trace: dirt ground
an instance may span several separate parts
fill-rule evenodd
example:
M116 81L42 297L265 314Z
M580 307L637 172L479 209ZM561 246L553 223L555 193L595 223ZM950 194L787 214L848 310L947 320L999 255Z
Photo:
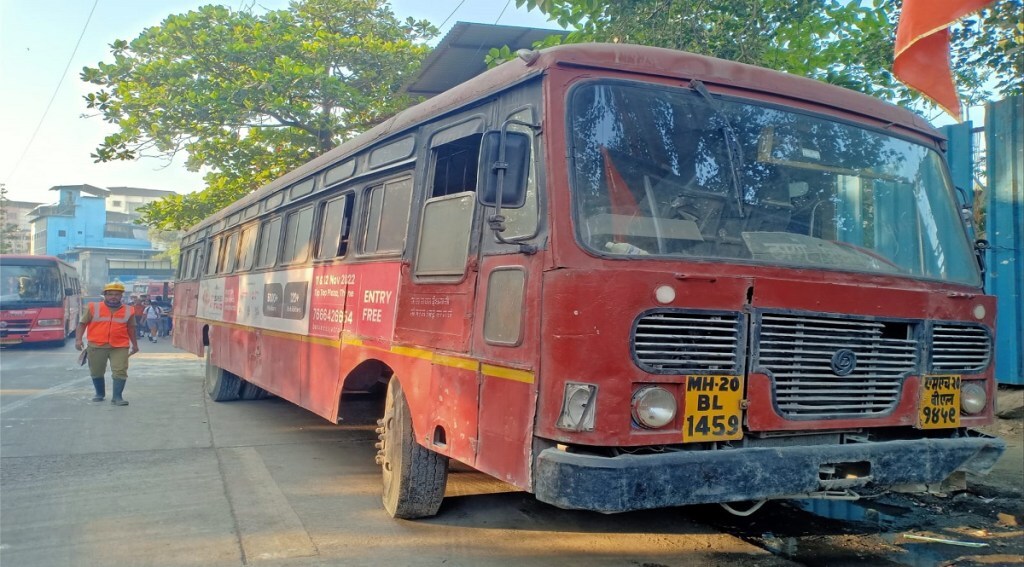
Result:
M751 518L739 519L718 516L711 522L777 554L807 566L901 565L922 566L1024 566L1024 387L1000 388L997 406L998 421L982 430L1006 440L1006 451L990 474L979 476L972 475L924 494L893 493L852 503L829 501L797 501L770 503Z

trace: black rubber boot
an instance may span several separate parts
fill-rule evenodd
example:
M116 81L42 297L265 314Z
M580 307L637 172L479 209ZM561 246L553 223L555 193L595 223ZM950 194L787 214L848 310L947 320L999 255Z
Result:
M122 395L126 380L113 379L113 395L111 401L112 404L118 406L125 406L130 405L128 401L122 399Z
M96 402L103 401L105 397L105 383L104 378L92 378L95 390L95 396L90 400Z

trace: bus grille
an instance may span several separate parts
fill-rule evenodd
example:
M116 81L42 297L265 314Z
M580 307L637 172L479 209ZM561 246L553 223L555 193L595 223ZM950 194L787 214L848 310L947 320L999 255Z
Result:
M898 402L904 378L918 368L919 356L914 323L902 321L844 319L813 315L761 313L754 368L773 377L775 402L781 415L788 418L805 419L878 416L892 411ZM841 358L855 361L851 368L843 368Z
M989 365L992 349L992 343L990 334L982 327L956 325L936 324L932 328L930 345L932 349L931 358L931 371L936 372L963 372L980 371Z
M632 341L636 363L642 369L650 373L665 374L739 374L743 353L743 334L740 315L736 313L668 310L659 310L646 313L638 319L634 327Z
M7 320L5 328L0 330L0 337L5 337L11 335L27 335L32 327L32 319L19 319L15 320Z

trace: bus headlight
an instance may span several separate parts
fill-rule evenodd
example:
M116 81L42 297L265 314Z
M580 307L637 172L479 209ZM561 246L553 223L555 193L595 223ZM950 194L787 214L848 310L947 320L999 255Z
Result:
M558 428L574 431L589 431L594 430L596 403L597 386L592 384L568 382L565 386L561 411L557 424Z
M58 327L62 325L62 319L39 319L35 322L37 327Z
M677 403L675 397L666 389L656 386L645 386L635 392L632 399L632 415L635 421L643 427L651 429L659 428L671 423L677 413Z
M961 390L961 407L964 413L971 414L977 414L983 411L987 404L987 396L984 387L977 383L971 382L964 385Z

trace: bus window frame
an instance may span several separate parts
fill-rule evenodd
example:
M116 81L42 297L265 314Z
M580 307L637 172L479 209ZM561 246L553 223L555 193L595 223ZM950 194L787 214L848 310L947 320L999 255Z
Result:
M220 248L221 244L221 235L218 234L210 238L208 249L210 250L206 257L205 268L202 275L208 276L212 276L216 275L217 266L219 261Z
M237 250L237 257L235 265L235 272L246 272L251 270L255 262L257 240L259 233L259 228L260 224L257 222L251 222L242 226L239 230L239 240ZM248 232L252 236L248 239L251 243L248 247L247 255L245 245L247 240L245 236ZM243 262L247 259L247 263Z
M385 257L402 256L409 245L409 231L411 226L412 206L415 201L415 169L410 170L403 170L387 177L378 179L365 185L360 189L361 199L361 213L358 217L362 220L360 250L361 254L373 257ZM409 196L408 206L405 219L401 224L404 228L401 247L397 249L391 249L381 250L379 245L382 225L382 221L385 217L384 212L397 209L387 207L386 196L386 189L391 185L395 185L404 182L409 182L408 192ZM374 206L373 195L376 189L382 190L381 202L379 207L381 214L377 215L375 224L373 220ZM370 230L376 226L376 244L374 250L368 250Z
M277 265L280 252L282 218L280 214L274 213L261 220L257 236L256 253L253 269L272 269ZM270 262L265 264L260 263L262 256L260 253L261 249L261 245L266 235L267 228L276 222L278 223L277 232L277 241L274 245L274 250L273 254L268 254L267 260Z
M356 191L347 189L330 195L317 203L318 211L316 220L315 243L313 261L325 261L348 256L352 243L353 225L356 217L355 210ZM325 237L325 229L330 228L325 224L328 217L327 210L330 205L343 200L342 223L337 232L333 253L325 256L323 249ZM343 252L341 249L343 242L344 246Z
M228 274L233 272L236 264L239 233L237 230L233 230L221 236L222 244L222 248L220 252L220 257L218 261L218 274Z
M308 203L296 208L292 208L282 213L284 218L281 231L281 240L279 250L279 266L291 266L304 264L308 261L312 246L313 228L315 224L315 218L316 208L314 203ZM292 228L294 222L301 219L300 215L307 212L309 213L308 229L305 238L300 238L296 231L293 246L294 252L305 251L301 257L289 251L289 232Z

